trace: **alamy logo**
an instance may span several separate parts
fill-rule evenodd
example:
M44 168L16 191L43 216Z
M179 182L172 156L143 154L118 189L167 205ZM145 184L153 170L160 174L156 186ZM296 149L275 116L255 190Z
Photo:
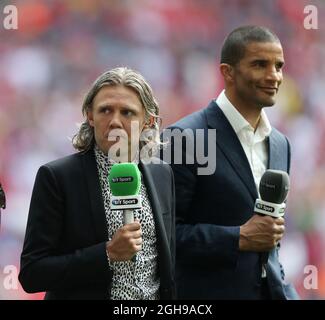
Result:
M316 266L312 265L306 265L304 269L304 274L308 275L304 278L303 284L305 289L309 290L312 289L317 290L318 288L318 270Z
M7 30L17 30L18 28L18 11L16 6L14 5L6 5L3 9L3 13L5 16L3 20L3 27Z
M304 13L307 14L304 19L304 28L308 30L313 29L318 29L318 10L316 6L314 5L308 5L304 7Z
M6 276L4 278L3 283L3 287L7 290L17 290L18 288L18 270L16 266L12 265L8 265L4 267L3 272Z
M163 142L160 155L162 160L169 164L181 164L194 165L198 175L210 175L214 173L216 169L216 129L198 129L194 130L188 129L181 130L177 128L173 129L165 129L161 136ZM131 126L130 141L124 137L127 135L123 129L113 129L109 137L108 141L116 141L109 149L108 153L109 157L117 162L126 162L126 156L134 155L136 160L140 160L147 164L150 163L160 163L158 151L157 144L152 141L148 142L146 137L150 136L154 137L159 136L159 132L155 129L147 129L139 132L140 127L138 121L132 121ZM113 180L113 182L130 182L126 180ZM116 137L120 137L119 141Z

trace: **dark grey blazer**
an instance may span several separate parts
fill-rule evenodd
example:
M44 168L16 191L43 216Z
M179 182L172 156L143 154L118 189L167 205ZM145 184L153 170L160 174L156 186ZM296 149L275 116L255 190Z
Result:
M190 115L171 126L169 129L203 129L205 133L203 145L207 146L207 129L216 129L215 143L216 147L216 171L210 175L197 175L198 162L186 165L172 164L175 179L176 199L176 278L178 298L185 299L261 299L261 254L254 252L242 252L238 251L239 241L239 229L253 214L255 201L258 196L252 173L247 158L236 134L221 110L213 100L207 108ZM299 298L292 286L285 284L284 279L284 271L278 259L278 247L270 252L267 267L267 279L272 299L290 299ZM285 136L273 128L268 141L268 151L269 155L268 168L283 170L289 172L290 162L290 146ZM194 139L196 149L199 143ZM184 155L187 150L183 148ZM171 146L173 150L173 138Z
M94 152L92 150L85 153L77 153L42 166L37 173L31 201L24 244L21 260L21 267L19 279L25 291L30 293L46 291L46 299L109 299L112 279L112 273L108 265L105 244L108 238L105 213ZM175 294L174 283L174 222L174 184L172 171L169 166L161 162L157 164L139 164L139 168L142 173L152 207L156 228L161 299L173 299Z

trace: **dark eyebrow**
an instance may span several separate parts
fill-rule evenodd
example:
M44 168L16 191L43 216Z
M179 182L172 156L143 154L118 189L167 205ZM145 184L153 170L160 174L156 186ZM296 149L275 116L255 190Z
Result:
M112 107L110 105L106 104L102 104L101 106L100 104L98 108L103 108Z
M127 105L125 106L124 106L120 109L124 110L128 110L132 111L137 112L137 108Z
M126 110L134 112L138 112L138 110L134 107L128 106L130 105L126 105L122 107L121 106L121 110ZM112 108L112 105L108 104L103 104L98 106L98 110L102 110L106 108Z
M254 60L250 61L250 64L262 63L260 62L265 63L266 63L269 61L265 59L255 58L257 59L252 59Z
M258 63L264 63L266 64L270 61L266 59L261 59L257 58L251 61L250 62L251 65ZM283 67L285 63L284 60L277 60L276 63L276 65L280 65L280 67Z

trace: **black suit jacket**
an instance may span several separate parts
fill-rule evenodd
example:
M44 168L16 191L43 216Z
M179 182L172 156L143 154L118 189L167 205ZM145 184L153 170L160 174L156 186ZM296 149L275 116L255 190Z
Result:
M194 137L195 150L204 143L205 149L208 144L208 129L216 130L215 140L216 152L215 156L216 162L216 169L212 175L197 175L197 170L200 166L196 160L191 164L184 165L172 164L175 179L176 191L176 278L178 298L185 299L261 299L261 254L254 252L242 252L238 251L239 243L239 229L253 214L254 203L258 196L252 173L245 153L235 132L219 107L213 100L207 108L185 117L168 129L192 130L201 129L205 133L203 142L198 140ZM284 274L283 269L278 259L278 247L270 252L267 267L267 278L272 298L277 299L298 298L293 287L284 283ZM290 149L288 140L274 128L268 140L269 168L283 170L289 172L290 162ZM175 141L170 135L172 155ZM187 151L183 142L183 157Z
M85 153L77 153L42 166L37 173L31 201L23 250L21 257L21 267L19 279L25 291L30 293L46 291L46 299L109 299L112 279L112 273L108 265L105 245L108 238L104 207L94 152L92 150ZM169 166L161 163L144 165L140 163L139 168L142 173L152 207L156 228L161 299L172 299L174 294L174 184L172 172Z

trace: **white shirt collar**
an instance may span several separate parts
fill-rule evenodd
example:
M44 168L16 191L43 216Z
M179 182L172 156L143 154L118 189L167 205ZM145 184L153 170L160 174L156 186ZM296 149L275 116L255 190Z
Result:
M225 94L225 89L219 95L216 102L230 123L237 135L242 129L246 128L252 130L254 130L252 126L249 123L239 112L233 105L229 100ZM255 135L261 138L258 140L263 140L270 135L272 128L269 121L267 116L264 110L262 109L260 121L255 133Z

